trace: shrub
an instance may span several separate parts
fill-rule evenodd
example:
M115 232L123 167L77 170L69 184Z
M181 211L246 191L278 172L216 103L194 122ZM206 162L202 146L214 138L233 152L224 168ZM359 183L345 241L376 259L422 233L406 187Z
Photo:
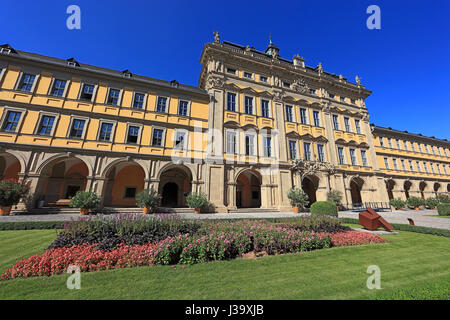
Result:
M26 222L1 222L0 225L0 230L22 230L43 229L61 229L63 228L62 223L62 221L30 221Z
M338 207L341 203L342 199L342 192L338 190L330 190L327 194L327 201L329 201L334 202Z
M92 209L97 208L100 202L100 198L96 193L89 191L78 191L75 195L71 200L70 205L71 207L87 209Z
M137 205L141 208L149 208L151 212L154 212L158 206L159 205L160 197L157 192L152 188L150 189L145 189L140 192L136 195L136 201Z
M426 204L424 205L430 208L436 207L439 203L438 199L436 198L427 198L424 203Z
M313 214L317 214L333 216L338 216L338 213L335 202L327 201L317 201L311 205L310 212Z
M403 208L405 205L407 203L399 198L395 198L397 199L391 199L390 202L391 206L395 207L396 208Z
M409 198L408 198L406 202L407 202L408 206L413 207L418 207L424 204L424 203L423 199L416 197L411 197Z
M303 207L308 204L309 198L308 196L302 189L298 188L293 188L291 189L290 189L287 195L288 199L290 199L293 206L302 207Z
M201 208L199 209L206 207L208 204L208 200L206 194L202 193L191 193L186 197L186 201L189 207L192 208Z
M439 215L445 216L450 215L450 203L441 203L437 205L437 210Z
M441 194L436 197L436 198L439 202L440 203L450 203L450 197L446 195Z
M2 180L0 183L0 206L9 207L18 204L21 199L27 195L29 189L27 185L23 182L19 182L14 180Z

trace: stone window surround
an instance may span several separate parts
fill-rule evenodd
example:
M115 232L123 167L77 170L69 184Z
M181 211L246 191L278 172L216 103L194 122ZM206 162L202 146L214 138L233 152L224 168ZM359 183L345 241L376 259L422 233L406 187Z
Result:
M239 92L228 90L227 91L226 89L224 97L225 101L224 107L225 105L225 111L236 112L241 113L240 110L239 96ZM228 110L228 93L235 94L235 111Z
M173 149L176 149L176 144L175 146L176 138L178 133L184 133L184 144L181 150L187 151L189 146L189 131L185 129L175 129L173 132ZM164 136L164 133L163 134Z
M356 148L350 148L349 146L348 153L349 151L349 156L351 163L352 166L358 166L358 161L356 152ZM351 155L351 150L353 150L353 152L355 163L353 163Z
M139 145L141 145L141 141L143 128L144 127L143 124L142 124L127 122L126 130L125 133L124 144ZM131 143L127 141L128 139L129 128L130 126L137 127L139 128L139 132L138 136L137 141L136 143Z
M14 90L17 91L30 94L34 94L37 86L37 84L39 81L40 74L36 72L31 72L25 71L25 72L21 70L16 80L15 87L14 85ZM35 77L32 87L30 91L25 91L19 90L19 85L21 84L23 77L26 74L34 75Z
M170 95L168 94L159 94L155 96L155 101L154 112L158 113L169 114L170 102ZM158 111L157 109L158 103L158 99L160 98L166 98L166 104L165 111ZM178 114L178 109L177 112Z
M275 155L276 151L274 141L274 137L272 134L268 133L260 133L261 137L261 139L259 139L261 154L260 156L266 158L277 158L276 153ZM265 151L264 144L266 138L267 138L270 137L270 145L271 155L269 156L265 155Z
M240 154L240 139L239 130L238 130L231 128L225 128L225 135L223 140L224 146L224 150L223 148L225 154ZM234 150L235 148L235 153L228 153L228 148L227 150L228 142L228 132L230 132L234 133L235 137L235 145Z
M147 107L148 93L140 92L142 91L137 91L133 90L132 98L130 108L137 110L146 110ZM137 108L134 107L135 98L136 94L142 94L144 95L144 99L143 104L141 109Z
M244 144L243 145L244 151L244 155L246 155L246 137L248 136L252 136L253 138L253 152L247 156L257 156L258 152L258 135L256 131L250 132L252 131L244 131L243 134L243 140Z
M259 82L265 83L266 84L270 84L270 80L269 82L270 76L265 75L263 74L259 74L258 78ZM265 77L266 79L266 81L261 80L261 77Z
M89 117L77 116L71 115L71 116L68 128L66 135L66 139L83 140L85 139L86 134L89 123L90 118ZM70 135L72 128L73 122L75 119L78 120L84 120L85 122L85 124L83 128L83 132L81 137L79 138L74 137L70 137Z
M99 123L96 137L96 141L105 142L113 142L114 140L115 130L117 125L117 121L116 120L112 120L106 119L101 118L100 120L99 118ZM100 135L102 126L105 122L106 123L114 125L112 126L110 139L109 141L99 140ZM128 132L128 126L127 128L127 134Z
M245 79L254 80L255 80L255 73L247 71L243 71L242 77ZM251 75L251 77L246 77L245 75L246 73Z
M44 135L42 136L50 137L54 137L54 135L59 119L60 115L59 113L55 113L43 111L39 111L39 114L38 119L33 132L34 135L41 135L38 133L42 118L44 116L52 116L55 118L54 121L53 126L49 135Z
M47 95L55 98L59 98L63 99L66 98L67 94L71 81L70 76L69 78L68 75L59 76L58 74L55 78L55 76L52 76L48 91L47 90ZM64 91L62 96L53 96L52 93L55 83L56 80L66 81L65 88L64 86Z
M343 165L347 164L346 157L346 150L345 146L336 145L336 150L337 160L339 165ZM340 161L339 152L339 148L342 148L342 153L343 159L342 164Z
M157 126L152 126L151 133L151 135L150 146L155 147L163 148L165 147L166 129L165 127ZM161 141L161 145L155 145L153 144L154 132L155 129L158 129L163 131Z
M178 98L177 109L177 115L179 116L186 117L190 117L191 105L192 101L191 98L183 96L179 96ZM184 101L188 103L187 106L187 111L186 115L180 115L179 113L179 109L181 101Z
M296 110L295 105L291 104L286 104L285 102L284 106L285 114L285 118L287 122L297 123L296 114ZM287 107L291 107L292 113L292 121L288 121L287 118Z
M110 105L118 107L120 107L122 102L123 94L123 88L113 87L108 87L108 88L105 99L105 105ZM114 104L108 103L108 101L111 89L118 90L119 90L119 95L118 99L117 104Z
M82 82L84 81L80 82L80 86L79 91L77 96L77 100L84 101L90 101L88 100L81 99L81 95L84 87L84 85L90 85L94 86L94 89L91 100L90 100L93 104L95 101L98 88L98 84L94 84L89 82Z
M20 129L23 121L27 112L27 110L23 108L12 107L8 106L4 106L3 111L0 122L0 129L3 128L4 122L6 121L6 117L9 111L20 112L21 114L20 118L17 125L16 130L13 132L8 132L11 133L16 133L20 132Z
M243 108L244 108L242 113L244 114L257 116L257 108L256 97L251 95L245 94L243 96ZM245 111L245 99L247 98L251 98L252 100L252 112L251 114L247 114Z
M299 141L296 139L288 138L287 149L288 155L288 159L296 160L299 159L300 152L299 151L298 144L299 146ZM290 142L294 142L295 146L295 157L293 159L291 158L290 149Z
M260 97L260 106L262 109L262 100L268 101L269 103L268 102L268 107L269 111L268 118L271 119L273 118L272 107L273 109L273 104L272 100L265 97ZM261 117L263 117L262 115L262 111L261 113ZM266 118L265 116L264 118Z

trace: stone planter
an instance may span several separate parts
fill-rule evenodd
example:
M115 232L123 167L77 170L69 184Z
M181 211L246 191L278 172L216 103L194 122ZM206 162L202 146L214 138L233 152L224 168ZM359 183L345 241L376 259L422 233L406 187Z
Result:
M80 208L80 214L83 215L87 215L89 213L89 209L84 208Z
M11 211L12 206L3 206L5 207L0 207L0 215L9 215Z
M293 209L294 213L299 213L299 211L300 211L298 206L294 206Z
M142 213L145 214L150 214L151 211L150 208L145 207L143 208L142 209Z
M414 207L414 210L419 210L419 207Z
M199 214L201 210L200 208L195 208L194 211L196 214Z

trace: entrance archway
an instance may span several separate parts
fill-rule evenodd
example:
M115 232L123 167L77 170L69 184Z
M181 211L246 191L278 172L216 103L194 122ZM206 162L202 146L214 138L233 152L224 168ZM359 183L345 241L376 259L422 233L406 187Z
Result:
M308 195L309 201L307 205L305 206L309 208L313 203L317 201L316 197L316 193L318 186L319 179L317 177L313 176L308 176L303 178L302 183L302 190Z
M434 186L434 190L436 198L438 196L438 192L441 186L439 183L435 183Z
M389 200L392 200L394 198L393 191L395 185L395 181L394 181L390 179L386 181L386 187L388 195Z
M420 181L419 187L420 195L421 193L421 197L422 199L426 198L424 196L424 190L426 189L427 185L423 180L421 183Z
M350 187L352 204L360 204L362 203L361 190L364 183L364 182L362 179L358 178L353 178L350 183Z
M9 179L18 180L19 178L19 174L21 170L21 166L19 160L14 156L8 153L4 153L0 155L0 180Z
M412 185L413 184L409 181L405 181L404 184L404 190L406 199L409 199L410 195L409 194L410 189Z
M178 187L177 183L169 182L164 185L162 192L162 195L161 206L166 207L176 207L178 203Z
M239 208L261 208L261 176L257 172L250 170L246 170L238 175L236 182L236 206Z
M171 166L162 172L160 176L159 188L158 192L161 196L161 206L166 207L186 207L186 196L191 192L192 176L191 171L186 166L182 165L174 165L176 166Z

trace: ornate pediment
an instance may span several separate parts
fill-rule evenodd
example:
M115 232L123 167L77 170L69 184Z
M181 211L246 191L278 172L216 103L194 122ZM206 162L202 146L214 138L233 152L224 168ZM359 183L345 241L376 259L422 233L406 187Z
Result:
M223 86L223 88L231 91L239 91L242 89L233 83L225 83Z
M258 93L258 92L254 90L254 89L250 87L247 87L240 90L243 93L253 95L257 95Z

